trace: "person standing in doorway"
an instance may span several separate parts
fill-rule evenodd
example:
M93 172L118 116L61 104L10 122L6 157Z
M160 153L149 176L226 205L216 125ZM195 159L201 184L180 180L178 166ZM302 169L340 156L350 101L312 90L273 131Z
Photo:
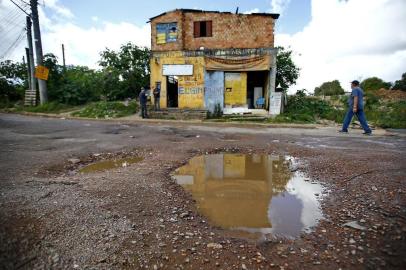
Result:
M156 85L153 91L154 99L154 107L155 111L159 111L160 109L160 94L161 90L160 87L161 89L160 83L156 83Z
M148 117L147 112L147 96L146 91L144 87L142 87L139 95L139 99L141 110L141 116L142 118L146 118Z
M361 125L364 130L364 135L371 135L372 131L368 125L364 112L363 95L363 91L360 87L359 81L355 80L351 82L352 91L348 101L349 108L344 119L342 129L338 132L344 133L348 133L348 128L354 115L356 115Z

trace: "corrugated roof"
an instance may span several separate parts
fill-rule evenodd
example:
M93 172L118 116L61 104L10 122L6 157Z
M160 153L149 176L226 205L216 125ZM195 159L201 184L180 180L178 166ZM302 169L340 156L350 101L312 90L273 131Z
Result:
M210 11L206 10L190 9L189 9L177 9L165 12L164 12L156 16L150 18L148 22L150 22L154 19L160 17L169 13L179 11L183 13L216 13L227 14L231 14L231 12ZM249 15L256 16L268 16L273 18L274 19L278 19L280 15L281 14L271 13L255 13L247 14L239 13L235 15L240 15L251 16Z

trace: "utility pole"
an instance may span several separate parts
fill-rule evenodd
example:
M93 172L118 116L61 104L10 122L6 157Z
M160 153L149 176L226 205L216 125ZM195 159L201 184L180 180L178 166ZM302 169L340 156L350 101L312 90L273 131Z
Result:
M32 19L33 23L34 37L35 45L36 59L37 65L43 65L43 55L41 37L41 36L38 13L38 0L30 0ZM39 79L38 80L40 96L40 103L43 104L47 102L47 86L46 81Z
M31 24L31 19L28 15L26 18L27 38L28 46L28 50L27 63L29 64L30 72L30 79L29 77L30 83L29 82L30 87L29 90L36 91L37 90L36 79L34 75L35 73L35 67L33 51L32 34L31 28L32 22Z
M29 48L25 48L26 53L27 65L27 73L28 89L31 90L32 88L31 66L29 52ZM25 65L25 60L24 63ZM23 59L24 61L24 58Z
M62 44L62 50L63 62L63 66L64 72L66 68L65 61L65 51L64 44Z

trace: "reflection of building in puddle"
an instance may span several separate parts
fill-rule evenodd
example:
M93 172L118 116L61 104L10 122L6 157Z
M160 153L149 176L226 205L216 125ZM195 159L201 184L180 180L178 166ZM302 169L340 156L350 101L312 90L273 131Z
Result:
M267 214L270 201L273 195L283 192L291 174L286 165L283 158L265 155L251 155L220 154L196 157L192 159L187 166L182 167L177 170L176 177L179 184L183 185L185 189L191 192L197 202L201 212L205 215L216 225L227 228L241 227L258 228L270 228L271 224Z
M200 212L204 215L215 225L228 228L263 234L271 233L276 235L297 236L303 229L307 229L315 225L322 216L316 194L322 192L321 186L305 181L303 176L299 173L292 173L289 169L288 162L294 162L292 158L285 159L279 156L261 155L217 154L196 157L190 160L188 164L178 169L175 176L177 183L181 185L192 194L198 205Z

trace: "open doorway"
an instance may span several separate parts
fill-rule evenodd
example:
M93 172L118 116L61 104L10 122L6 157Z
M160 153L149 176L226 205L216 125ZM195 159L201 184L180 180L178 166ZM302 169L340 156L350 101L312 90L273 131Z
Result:
M175 76L167 76L167 107L172 108L177 108L178 106L178 78Z
M252 72L247 72L247 100L248 108L251 109L262 108L266 105L261 105L261 100L258 100L265 97L265 90L267 79L269 75L269 71L250 71Z

